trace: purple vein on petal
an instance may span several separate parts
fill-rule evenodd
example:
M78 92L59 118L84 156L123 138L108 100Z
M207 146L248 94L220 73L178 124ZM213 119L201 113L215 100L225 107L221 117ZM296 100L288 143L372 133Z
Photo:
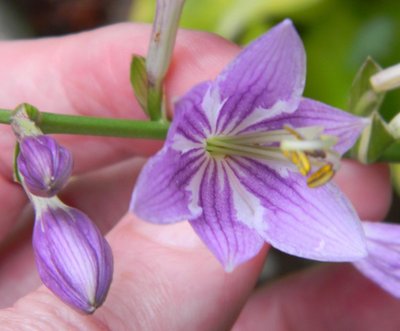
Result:
M201 168L206 159L203 153L197 150L193 150L183 154L171 149L165 148L149 160L142 171L137 182L132 198L130 209L136 213L139 217L155 223L169 223L185 220L198 215L193 215L193 209L190 205L194 194L187 190L192 179L201 175ZM197 208L195 212L200 214L201 210Z
M238 222L232 196L232 190L224 164L218 161L211 161L208 165L201 184L199 202L203 207L203 214L190 222L192 226L208 247L225 267L227 271L233 270L235 266L246 261L258 253L262 246L263 240L256 232L245 225Z
M333 184L327 184L321 188L309 189L298 175L292 174L287 178L283 179L272 170L257 161L243 158L233 158L235 162L230 163L236 175L244 187L260 200L264 208L265 232L259 234L268 242L275 247L293 255L320 260L343 261L350 261L365 256L365 241L359 220L354 210L347 200Z
M366 232L368 256L361 260L355 262L354 264L364 275L376 283L381 287L396 297L400 299L400 225L387 223L366 222L362 222L365 233Z
M171 125L166 142L166 146L169 146L174 143L175 135L181 135L194 142L198 142L206 137L204 132L208 132L212 129L202 107L202 103L205 96L211 85L211 82L203 82L192 89L181 99L176 103L174 109L175 109L174 120Z
M305 80L305 52L301 41L290 20L286 20L273 28L265 35L256 40L246 47L239 55L218 77L215 83L220 92L222 100L227 100L219 115L218 122L219 131L226 131L227 126L235 126L239 124L254 111L259 108L265 108L266 112L275 104L280 101L288 102L291 106L281 111L291 111L295 110L302 94Z

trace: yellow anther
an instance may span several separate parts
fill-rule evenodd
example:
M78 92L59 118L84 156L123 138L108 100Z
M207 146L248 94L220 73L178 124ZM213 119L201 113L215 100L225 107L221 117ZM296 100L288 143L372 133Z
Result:
M304 152L296 152L298 159L298 163L296 164L301 174L304 176L308 175L308 174L311 170L311 165L309 160L307 156Z
M311 165L309 160L304 152L294 152L292 153L291 162L295 164L302 175L305 176L309 173L311 169Z
M295 165L296 165L300 173L304 176L308 175L308 174L311 170L311 164L309 159L306 154L306 153L302 152L282 150L283 154Z
M325 164L315 172L308 177L307 179L307 183L308 187L313 188L319 187L320 186L328 182L333 177L335 172L334 172L332 164Z

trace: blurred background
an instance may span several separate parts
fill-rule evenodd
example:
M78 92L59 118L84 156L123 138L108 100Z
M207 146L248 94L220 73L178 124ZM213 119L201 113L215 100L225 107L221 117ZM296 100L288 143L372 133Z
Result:
M368 55L372 56L383 68L400 62L400 1L391 0L210 0L186 0L180 27L208 31L218 34L239 44L244 45L264 32L273 25L287 17L293 20L304 42L308 58L307 83L305 95L343 109L347 108L349 91L355 74ZM0 40L62 35L123 21L151 22L155 11L155 0L17 0L12 1L0 0ZM275 252L270 255L269 262L263 274L264 279L275 277L307 265L307 261L298 259ZM384 118L390 120L400 109L400 91L388 93L381 111ZM399 198L395 196L393 206L387 218L392 221L400 219ZM395 187L400 193L400 168L394 165L392 168Z

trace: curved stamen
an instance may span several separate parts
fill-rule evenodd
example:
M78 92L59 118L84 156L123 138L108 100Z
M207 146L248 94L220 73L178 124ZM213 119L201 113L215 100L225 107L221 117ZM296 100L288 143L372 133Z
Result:
M288 161L297 167L299 173L307 178L307 185L310 187L317 187L329 181L333 176L339 165L340 155L331 148L338 142L336 137L321 134L324 128L318 127L307 127L296 129L283 125L283 129L275 130L259 133L248 133L232 136L216 136L208 138L205 145L207 150L212 157L240 156L258 159L277 161Z

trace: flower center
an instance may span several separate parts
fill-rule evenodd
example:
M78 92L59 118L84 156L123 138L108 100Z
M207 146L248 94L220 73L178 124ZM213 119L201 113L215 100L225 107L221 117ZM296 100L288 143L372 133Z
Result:
M282 162L282 166L295 165L298 172L307 178L307 185L310 187L317 187L323 185L331 179L339 167L340 155L331 148L338 142L336 137L322 134L323 127L306 127L294 129L288 126L284 126L283 129L257 133L246 133L234 136L224 135L210 137L206 141L206 149L212 157L216 157L239 156L277 162Z

